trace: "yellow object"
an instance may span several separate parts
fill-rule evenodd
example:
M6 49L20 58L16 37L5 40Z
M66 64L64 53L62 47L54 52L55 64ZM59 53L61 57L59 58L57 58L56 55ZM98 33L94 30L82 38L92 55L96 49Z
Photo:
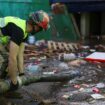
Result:
M7 36L1 36L0 38L0 42L3 44L7 44L9 41L9 37Z
M0 18L0 27L4 27L10 22L14 23L15 24L23 30L24 34L24 40L27 36L26 29L26 20L21 19L17 17L7 16L8 17Z

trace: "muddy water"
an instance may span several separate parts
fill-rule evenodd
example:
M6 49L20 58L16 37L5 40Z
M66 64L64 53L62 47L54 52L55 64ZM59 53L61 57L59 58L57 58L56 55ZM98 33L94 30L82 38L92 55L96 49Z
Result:
M58 91L60 91L61 84L59 83L48 82L44 82L42 83L36 83L26 86L21 87L18 91L17 90L18 96L17 94L13 94L5 95L0 97L0 105L37 105L41 102L43 101L41 100L50 99L55 99L56 101L56 95ZM82 77L78 79L78 83L84 82L85 83L95 83L104 81L105 83L105 72L104 68L100 68L95 64L87 63L84 65L79 66L81 67L75 67L70 69L78 70L82 73ZM59 104L55 104L53 105L57 105ZM48 70L50 70L49 68Z
M52 100L56 100L55 97L56 93L59 89L60 85L60 83L52 83L46 82L48 83L40 83L32 84L28 86L24 86L17 91L13 93L9 93L9 94L7 93L0 97L0 105L40 105L38 104L40 103L44 100L48 99ZM41 105L43 105L43 104L39 104Z

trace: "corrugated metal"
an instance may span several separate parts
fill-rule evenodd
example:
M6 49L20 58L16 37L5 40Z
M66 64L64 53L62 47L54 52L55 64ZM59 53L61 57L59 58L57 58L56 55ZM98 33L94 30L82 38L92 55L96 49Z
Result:
M75 28L73 24L73 22L70 16L71 15L61 14L56 14L58 15L54 15L53 18L53 25L55 29L54 31L56 31L56 32L55 36L56 34L55 39L56 39L60 41L77 41L78 40L78 36L76 32Z
M12 16L16 16L24 19L27 19L30 12L42 9L43 10L44 10L50 14L51 14L50 9L49 0L0 0L0 17L8 16L8 15ZM51 24L51 28L45 32L41 32L36 34L35 37L36 35L36 39L42 39L51 40L53 37L52 32L53 34L54 30L55 32L54 27L53 27L54 25L56 27L57 37L56 36L57 40L63 39L61 40L71 40L73 41L77 39L77 38L72 22L67 15L63 14L61 15L54 16L53 25L53 26L52 26ZM53 30L53 32L51 31Z
M27 19L29 15L29 13L34 11L41 10L46 10L44 11L49 12L50 10L49 0L0 0L0 17L9 16L15 16L25 19ZM50 31L50 30L46 32L47 33L43 32L39 33L36 38L38 39L42 39L42 38L46 39L50 39L51 36Z
M32 2L32 0L0 0L0 2Z
M30 12L42 9L46 11L49 11L50 10L49 1L50 0L43 0L45 1L37 0L39 1L33 0L26 0L28 1L24 0L16 0L18 1L12 0L1 0L0 3L1 7L0 5L0 16L8 16L6 15L18 16L22 18L27 18L27 17Z
M0 0L0 2L32 2L39 3L37 2L41 3L44 2L42 3L46 3L46 0L45 1L45 2L41 0Z

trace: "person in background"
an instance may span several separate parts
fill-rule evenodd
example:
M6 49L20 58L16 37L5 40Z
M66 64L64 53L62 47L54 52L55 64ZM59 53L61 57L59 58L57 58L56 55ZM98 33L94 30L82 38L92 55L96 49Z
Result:
M17 80L18 75L20 76L24 75L24 66L23 68L24 63L23 59L24 49L25 48L24 43L27 38L29 33L34 35L35 34L43 30L47 30L49 27L49 22L50 20L48 15L45 11L41 10L34 12L29 15L29 19L28 20L24 20L17 17L9 16L5 16L7 17L0 18L0 38L2 41L3 39L5 43L7 39L9 39L8 43L9 47L8 45L9 52L5 54L2 50L0 52L1 56L6 59L6 64L4 59L4 61L1 65L1 70L4 71L3 69L5 69L6 71L7 66L4 65L7 64L8 64L8 74L10 79L10 88L11 90L15 90L18 89L19 85L18 78ZM4 78L5 74L6 73L1 73L1 78ZM4 44L0 45L0 49L2 49ZM8 55L8 57L3 57L6 55Z

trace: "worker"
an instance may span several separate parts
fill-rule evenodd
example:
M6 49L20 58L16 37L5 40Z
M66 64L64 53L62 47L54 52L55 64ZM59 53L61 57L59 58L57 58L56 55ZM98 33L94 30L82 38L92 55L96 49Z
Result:
M1 38L3 36L5 37L4 40L9 39L9 44L8 61L8 73L10 80L10 86L11 90L15 90L18 89L19 85L18 78L17 80L18 75L20 76L24 75L24 69L23 65L24 61L23 62L24 58L23 60L24 48L25 48L24 43L30 33L31 34L33 35L43 30L47 30L49 27L49 18L48 14L44 11L43 10L39 10L39 11L34 12L29 15L29 19L28 20L24 20L17 17L9 16L2 18L0 18L0 34ZM1 69L3 67L2 65Z

